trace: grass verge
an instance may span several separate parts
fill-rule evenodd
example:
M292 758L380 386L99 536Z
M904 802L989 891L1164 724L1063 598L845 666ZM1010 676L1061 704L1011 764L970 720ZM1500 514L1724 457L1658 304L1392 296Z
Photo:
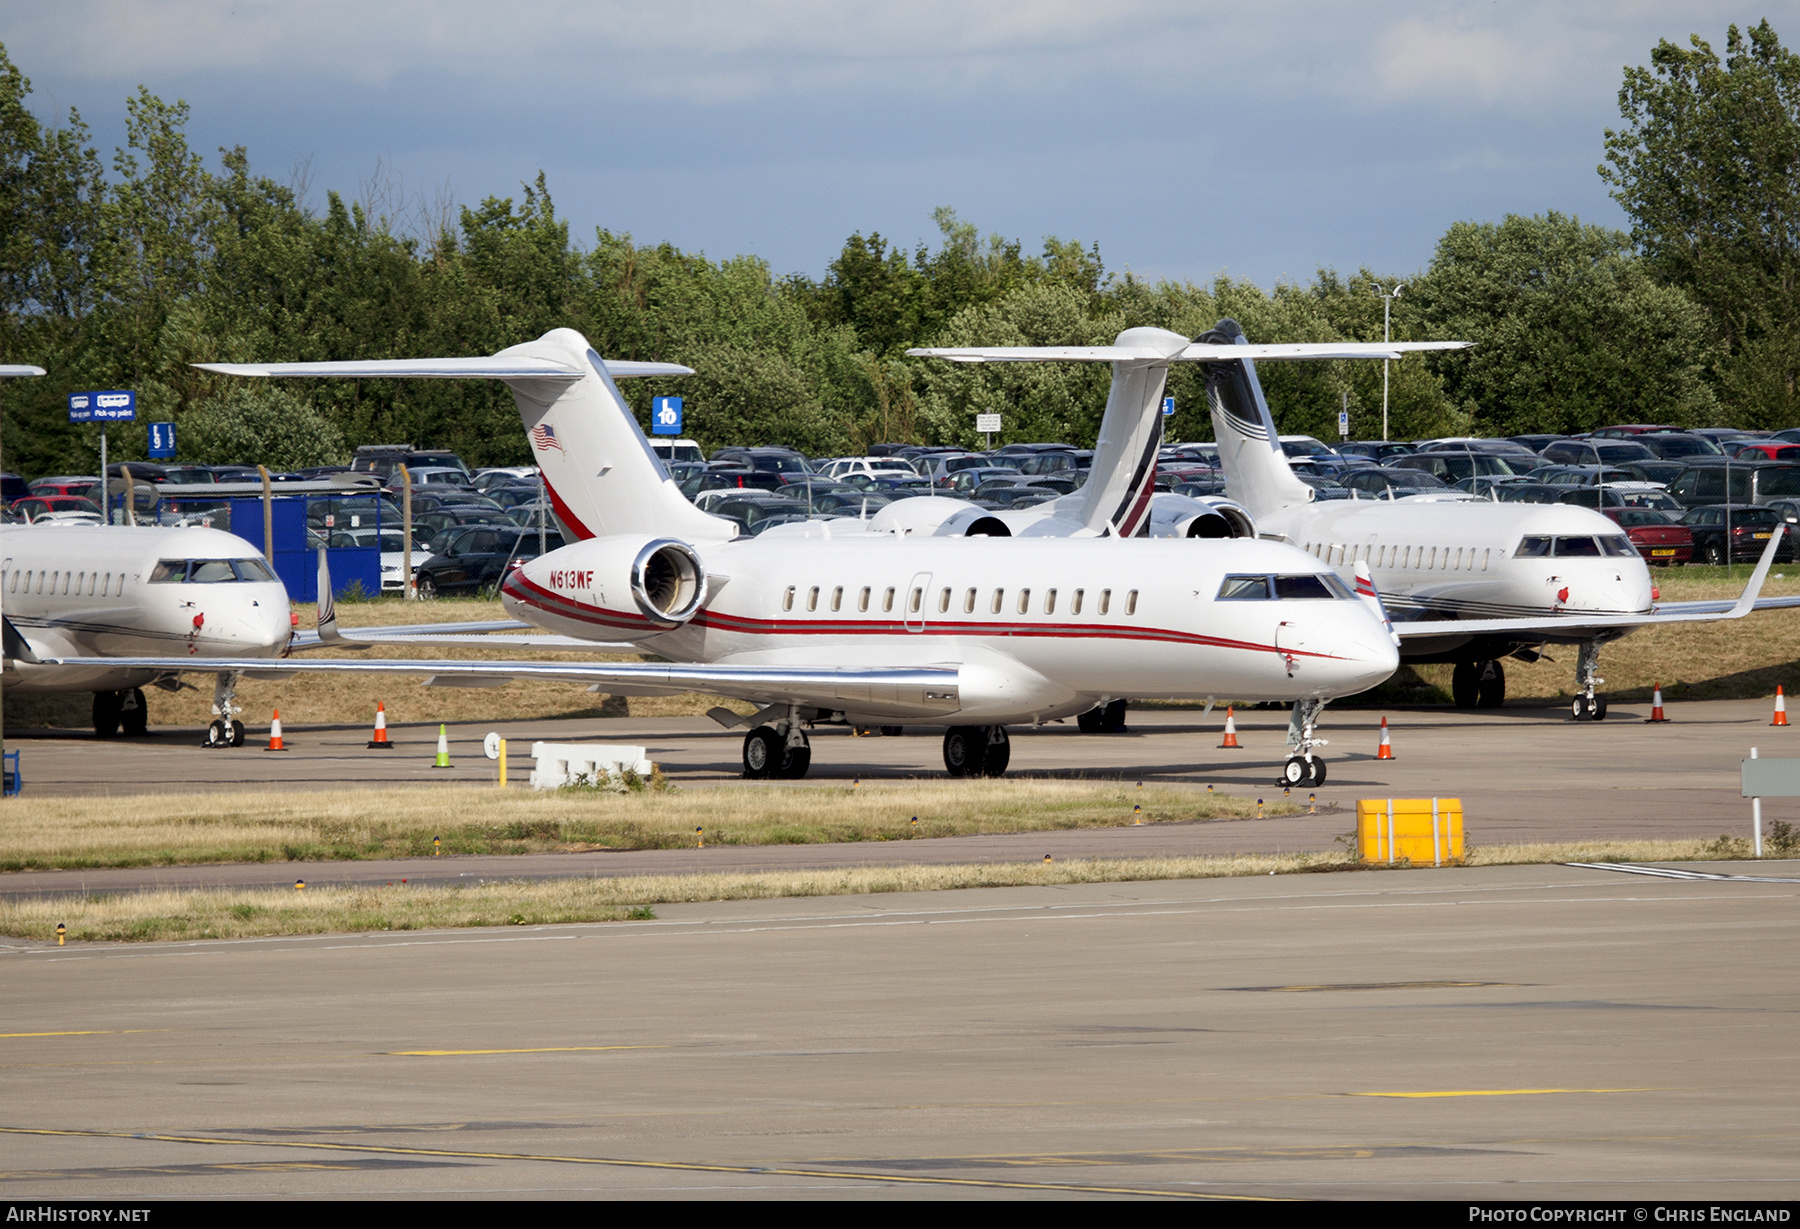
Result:
M0 935L52 941L59 922L73 941L151 941L579 923L655 918L655 905L678 903L1108 882L1259 876L1367 869L1344 852L1265 855L1075 860L1053 863L873 867L818 871L638 876L531 882L488 882L465 887L407 886L309 888L305 890L167 890L72 899L30 899L0 903ZM1473 866L1590 861L1656 862L1729 859L1748 855L1739 842L1723 836L1715 840L1629 841L1477 847L1465 862Z
M1134 788L1117 783L981 780L874 783L857 786L676 789L619 794L593 790L483 792L435 786L349 792L219 794L197 799L164 796L52 798L10 810L0 834L0 870L78 869L228 862L359 859L430 855L437 837L445 854L508 854L673 848L693 845L698 826L709 844L754 845L873 841L1109 826L1131 823L1135 805L1145 822L1247 818L1258 812L1255 799L1158 787ZM1291 802L1270 802L1266 815L1292 814L1300 808Z

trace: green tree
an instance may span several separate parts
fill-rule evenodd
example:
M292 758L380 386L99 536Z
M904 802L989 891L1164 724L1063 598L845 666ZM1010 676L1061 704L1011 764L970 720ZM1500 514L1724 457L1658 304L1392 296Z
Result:
M1493 436L1531 432L1580 432L1617 421L1668 421L1683 425L1706 425L1718 412L1705 372L1715 345L1705 313L1678 288L1659 283L1622 233L1552 212L1536 217L1508 216L1501 224L1458 222L1440 240L1428 273L1413 283L1402 303L1428 336L1472 341L1475 347L1440 361L1450 398L1467 408L1475 431Z
M1606 132L1606 164L1597 169L1632 220L1632 237L1661 278L1684 290L1707 311L1724 348L1718 379L1725 405L1740 426L1779 427L1800 424L1800 55L1784 49L1766 19L1746 35L1730 27L1724 60L1696 35L1686 50L1664 40L1653 50L1650 67L1627 68L1619 98L1624 127Z
M260 380L240 383L219 397L187 411L179 421L179 440L183 459L203 464L258 462L276 470L345 463L350 452L335 425L306 398L288 387Z

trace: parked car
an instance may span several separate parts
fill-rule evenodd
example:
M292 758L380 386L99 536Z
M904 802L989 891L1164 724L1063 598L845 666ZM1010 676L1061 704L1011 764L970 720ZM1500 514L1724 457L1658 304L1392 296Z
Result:
M1735 459L1760 460L1771 460L1787 462L1800 462L1800 443L1780 441L1734 441L1727 447Z
M99 524L103 520L100 506L92 500L70 495L27 496L15 502L11 507L26 524L48 523L53 524L88 523Z
M1395 441L1353 441L1338 445L1337 450L1340 454L1348 456L1362 456L1380 465L1386 465L1392 458L1411 454L1420 450L1411 443Z
M1681 432L1656 432L1642 435L1635 440L1664 460L1687 460L1695 457L1722 456L1725 450L1715 441L1697 434Z
M1709 564L1716 565L1759 558L1773 532L1783 519L1774 509L1760 506L1716 504L1692 508L1680 520L1693 536L1695 553ZM1795 558L1795 544L1785 536L1777 552L1777 559L1786 562Z
M1693 463L1669 485L1669 491L1683 506L1691 508L1719 503L1762 505L1780 498L1800 498L1800 466L1779 462L1726 462L1724 457L1702 463Z
M1633 545L1649 564L1660 566L1683 566L1693 558L1695 545L1692 533L1676 516L1660 509L1635 507L1603 508L1602 513L1624 528Z
M417 592L422 599L452 593L480 593L498 586L511 568L538 555L539 535L536 529L521 529L509 524L505 526L481 526L433 539L434 555L416 568ZM560 531L546 533L546 550L554 551L565 545Z
M1614 466L1629 462L1659 459L1655 453L1641 443L1626 440L1589 438L1560 440L1546 446L1540 454L1551 462L1567 465L1584 465L1601 464Z
M1447 484L1474 476L1510 476L1519 473L1504 457L1468 452L1429 452L1397 457L1388 462L1387 468L1414 470L1431 474Z
M1664 510L1679 516L1683 510L1682 506L1662 488L1654 484L1631 482L1621 482L1602 486L1564 487L1558 502L1603 510L1614 508L1640 507Z

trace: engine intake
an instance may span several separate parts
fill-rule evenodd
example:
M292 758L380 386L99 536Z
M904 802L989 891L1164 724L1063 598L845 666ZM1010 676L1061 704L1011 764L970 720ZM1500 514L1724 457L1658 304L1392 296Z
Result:
M630 569L630 588L639 610L652 621L668 627L680 626L690 620L698 610L706 589L706 576L698 556L688 544L672 539L650 541L638 551Z

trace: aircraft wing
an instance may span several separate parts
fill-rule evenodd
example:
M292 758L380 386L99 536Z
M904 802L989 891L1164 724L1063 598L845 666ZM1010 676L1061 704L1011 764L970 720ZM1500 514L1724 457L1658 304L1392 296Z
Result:
M573 381L583 378L583 370L545 359L473 357L248 364L220 363L194 364L199 368L226 375L260 377L498 379L543 379ZM694 374L692 369L678 364L601 360L613 379Z
M600 642L538 631L533 624L513 619L479 622L396 625L365 628L335 628L332 620L320 631L296 633L290 645L291 651L302 652L334 647L341 649L394 645L422 647L507 647L565 651L620 652L639 651L634 642Z
M1235 360L1269 361L1341 359L1399 359L1409 352L1455 350L1469 347L1472 343L1460 341L1361 343L1354 342L1227 345L1195 342L1173 355L1146 346L921 348L908 350L907 356L939 358L962 363L1011 362L1129 362L1133 361L1180 362Z
M1774 531L1741 596L1735 601L1699 601L1659 605L1644 613L1598 614L1574 614L1541 618L1423 620L1395 623L1394 630L1402 640L1452 636L1540 634L1566 640L1583 638L1584 631L1621 633L1641 627L1689 622L1705 622L1738 619L1758 610L1800 607L1800 597L1760 598L1760 592L1786 529L1785 524Z
M519 680L586 684L593 690L616 694L661 695L700 691L766 704L788 702L837 710L849 708L860 714L920 717L951 712L959 706L959 670L957 666L844 668L753 665L650 663L587 663L536 661L446 661L375 659L206 659L203 665L192 657L58 657L41 659L47 664L118 669L238 671L276 676L313 672L425 675L428 686L492 687Z

